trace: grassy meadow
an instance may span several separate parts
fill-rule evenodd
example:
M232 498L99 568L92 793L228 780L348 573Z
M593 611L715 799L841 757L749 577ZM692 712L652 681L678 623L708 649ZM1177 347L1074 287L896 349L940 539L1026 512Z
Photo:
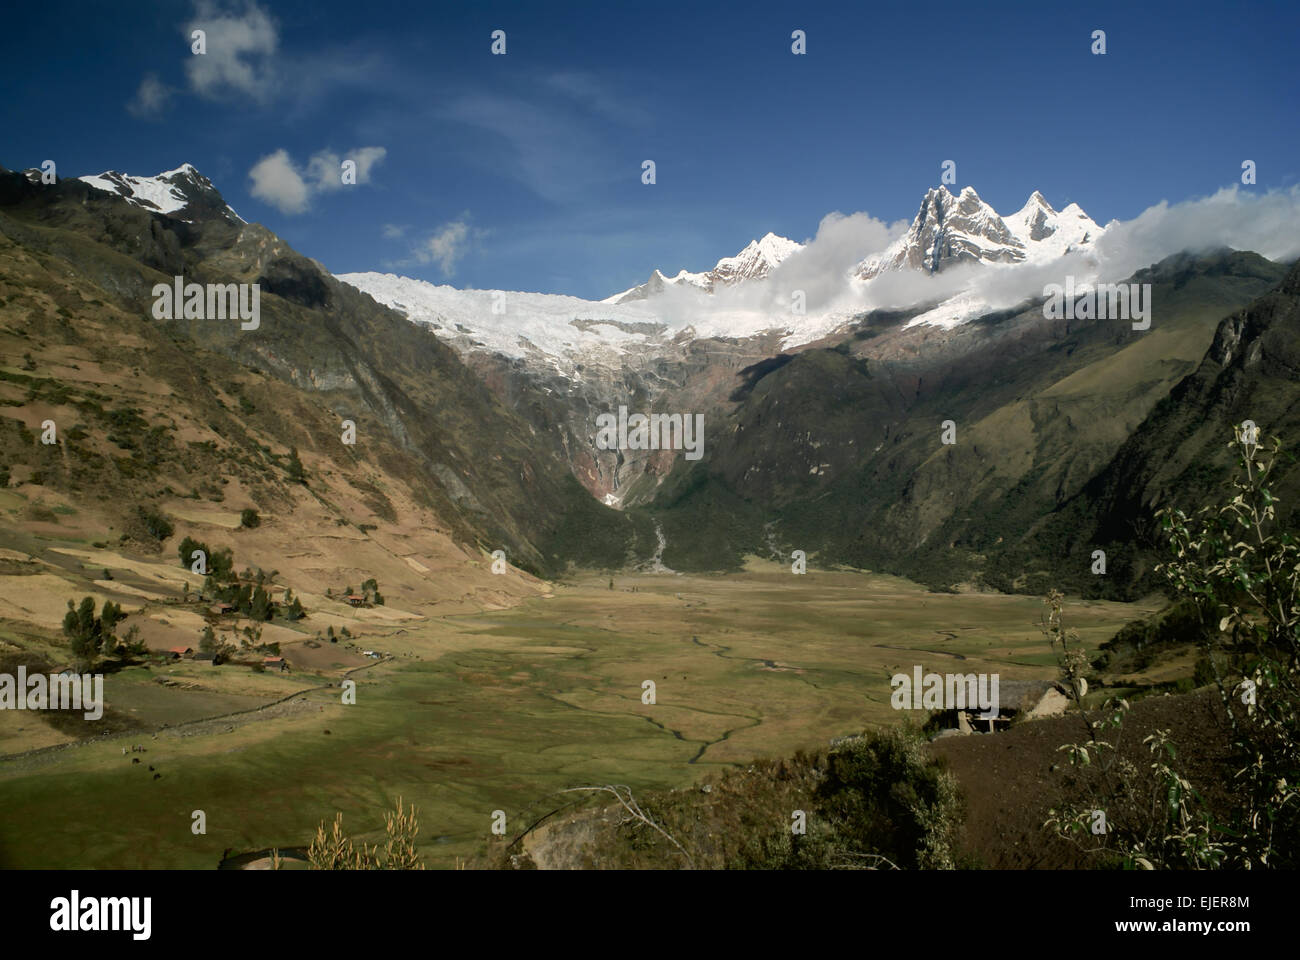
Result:
M301 689L308 691L267 711L178 726L192 716L214 716L223 704L185 708L187 687L177 686L163 699L130 670L106 678L108 707L129 712L139 729L119 736L15 758L17 742L9 736L0 772L0 867L214 868L226 853L306 845L318 822L341 810L347 831L374 841L382 835L382 816L399 794L420 810L422 852L429 867L451 867L499 842L489 833L494 810L506 811L508 838L563 801L557 790L616 781L640 789L688 786L709 770L824 744L828 738L901 719L889 704L889 676L917 665L935 672L999 672L1006 680L1053 676L1054 662L1036 626L1042 607L1037 598L978 593L938 594L900 579L863 573L812 571L800 577L777 565L752 563L744 573L724 576L625 575L581 578L507 609L376 626L366 640L390 658L356 673L356 704L346 706L330 670L271 679L234 666L189 668L199 696L218 673L242 683L205 692L234 711ZM1076 601L1066 607L1089 649L1158 605ZM190 832L195 810L206 813L206 835ZM654 705L641 702L646 679L656 683ZM143 754L121 753L135 742L146 746Z

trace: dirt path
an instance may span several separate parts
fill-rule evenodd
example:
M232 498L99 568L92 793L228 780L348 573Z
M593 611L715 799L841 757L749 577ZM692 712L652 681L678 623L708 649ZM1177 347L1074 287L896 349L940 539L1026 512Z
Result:
M224 724L230 729L245 723L281 717L300 712L302 708L276 710L297 698L303 698L304 705L306 695L316 691L331 689L355 673L391 662L396 658L389 656L345 671L339 681L329 682L302 688L277 699L254 707L228 713L195 719L172 725L163 724L156 727L106 734L7 755L0 755L0 762L6 762L37 758L73 748L122 739L138 738L147 734L154 738L162 732L170 736L193 736L216 732Z

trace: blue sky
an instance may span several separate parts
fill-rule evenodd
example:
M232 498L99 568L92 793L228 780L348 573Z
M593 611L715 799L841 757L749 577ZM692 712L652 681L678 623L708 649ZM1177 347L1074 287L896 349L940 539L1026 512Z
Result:
M174 2L23 4L8 8L0 49L5 79L0 165L22 169L53 158L62 177L115 169L147 175L190 162L210 177L241 216L264 224L335 272L382 270L460 286L534 290L600 298L644 280L652 268L703 270L769 230L802 241L827 213L863 211L888 222L911 217L948 158L956 162L957 186L971 185L1000 212L1013 213L1036 188L1057 208L1076 201L1099 223L1132 217L1159 200L1180 201L1238 182L1243 159L1256 161L1259 190L1294 187L1300 177L1299 4L1090 4L1081 11L1058 4L560 3ZM327 176L345 156L368 158L362 183L341 189ZM189 27L209 26L208 54L190 53ZM1106 30L1106 56L1089 52L1094 29ZM807 31L807 55L790 52L794 29ZM491 55L491 34L506 31L506 55ZM656 184L640 182L646 159L656 162Z

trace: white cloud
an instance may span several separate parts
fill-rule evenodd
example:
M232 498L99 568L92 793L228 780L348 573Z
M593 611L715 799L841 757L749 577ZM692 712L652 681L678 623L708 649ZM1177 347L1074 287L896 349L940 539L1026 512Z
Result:
M319 151L308 160L305 177L298 169L285 149L280 149L258 161L248 173L253 182L252 194L287 214L299 214L307 211L315 194L342 188L341 163L343 159L355 160L357 168L357 185L371 182L371 170L386 156L386 148L371 145L347 152L341 157L328 149Z
M656 305L666 304L669 315L680 321L707 324L711 318L706 314L789 316L793 291L803 291L807 313L815 315L836 312L853 312L862 308L860 290L849 281L851 269L868 255L879 252L907 231L908 220L888 224L862 211L848 215L833 211L820 221L816 235L779 265L764 280L719 288L710 296L689 285L669 286L655 300Z
M268 101L274 91L275 64L273 58L278 46L278 32L274 20L254 2L248 0L241 11L234 8L225 9L207 0L202 0L196 6L195 14L184 27L185 43L191 44L193 30L203 30L205 34L206 54L187 54L184 67L192 89L201 96L211 99L220 99L234 94L249 97L260 102Z
M1183 251L1200 252L1223 247L1252 251L1278 262L1300 257L1300 186L1261 194L1233 186L1209 196L1172 204L1161 201L1127 222L1112 221L1093 249L1076 251L1046 264L1009 264L959 263L933 275L911 270L885 272L865 283L853 277L854 266L906 233L907 220L888 225L864 213L827 215L821 222L816 236L763 280L724 288L710 295L688 285L670 286L648 302L655 313L673 326L733 335L739 331L769 329L779 319L806 332L826 333L856 313L877 309L925 308L941 304L926 320L946 325L1042 297L1044 286L1073 275L1077 283L1124 281L1136 271ZM806 319L795 321L790 312L791 292L802 289L806 296Z
M143 118L153 118L163 111L174 92L171 88L161 82L156 74L150 73L143 78L135 95L127 105L127 109L132 115Z
M454 272L456 262L463 257L471 232L464 218L442 225L419 246L413 252L416 259L422 263L437 263L444 276L450 277Z
M863 308L916 306L955 297L954 306L943 310L954 321L993 310L1010 308L1042 296L1046 284L1063 284L1065 276L1074 276L1076 283L1117 282L1131 277L1135 272L1181 252L1200 253L1224 247L1254 252L1274 261L1288 261L1300 255L1300 234L1293 225L1300 219L1300 187L1259 193L1231 186L1207 196L1171 204L1164 201L1150 207L1130 221L1112 221L1091 251L1075 251L1049 263L1009 265L961 264L933 275L909 271L883 274L860 288Z
M769 276L767 285L773 296L783 303L789 303L789 290L804 290L809 310L826 309L849 293L846 278L849 271L866 256L882 251L891 243L906 232L909 222L903 220L890 225L862 211L848 215L833 211L820 221L816 236L807 242L804 248L788 258Z
M392 240L401 239L405 234L408 228L404 225L384 224L382 230L383 238Z
M356 184L369 183L371 169L386 157L386 148L371 146L358 149L340 156L329 150L322 150L312 156L308 163L307 176L314 181L314 188L322 191L340 189L344 186L341 174L341 163L346 160L352 160L356 165Z
M294 167L286 150L281 149L262 158L248 172L253 184L251 191L253 196L288 214L304 213L308 208L310 192L307 184Z
M1271 260L1290 260L1300 255L1300 231L1295 228L1300 219L1300 187L1262 192L1241 189L1235 184L1209 196L1171 205L1164 201L1149 208L1133 220L1111 225L1098 243L1098 252L1103 264L1104 280L1118 279L1172 254L1187 250L1195 252L1226 246L1239 250L1251 250Z

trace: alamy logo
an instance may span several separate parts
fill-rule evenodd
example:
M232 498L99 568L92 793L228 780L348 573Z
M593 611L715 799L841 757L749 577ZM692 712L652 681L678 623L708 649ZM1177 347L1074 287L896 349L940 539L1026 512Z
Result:
M100 931L131 931L135 940L149 940L151 933L151 897L119 897L81 898L78 891L74 889L69 897L58 897L51 901L50 929L57 932Z
M891 705L895 710L908 709L942 710L947 709L972 710L979 708L984 719L995 719L1000 712L999 691L999 674L922 674L922 666L916 665L911 677L905 674L895 674L891 679Z
M1150 325L1151 297L1151 284L1081 284L1076 288L1074 277L1067 275L1064 284L1047 284L1042 291L1044 297L1043 314L1046 319L1110 319L1133 320L1133 330L1147 330Z
M152 315L157 320L188 319L241 319L240 330L256 330L260 325L260 285L256 283L201 284L193 282L186 284L182 276L175 276L172 284L158 283L151 290L155 299Z
M72 710L81 709L85 720L97 720L102 717L103 709L102 697L103 675L77 675L69 672L48 675L36 674L28 677L25 666L19 666L16 677L11 674L0 674L0 710Z
M633 413L629 417L626 406L620 406L618 414L606 413L598 415L596 419L597 430L596 445L601 450L621 449L642 450L676 449L685 450L685 459L694 461L702 457L704 422L703 414L649 414Z

